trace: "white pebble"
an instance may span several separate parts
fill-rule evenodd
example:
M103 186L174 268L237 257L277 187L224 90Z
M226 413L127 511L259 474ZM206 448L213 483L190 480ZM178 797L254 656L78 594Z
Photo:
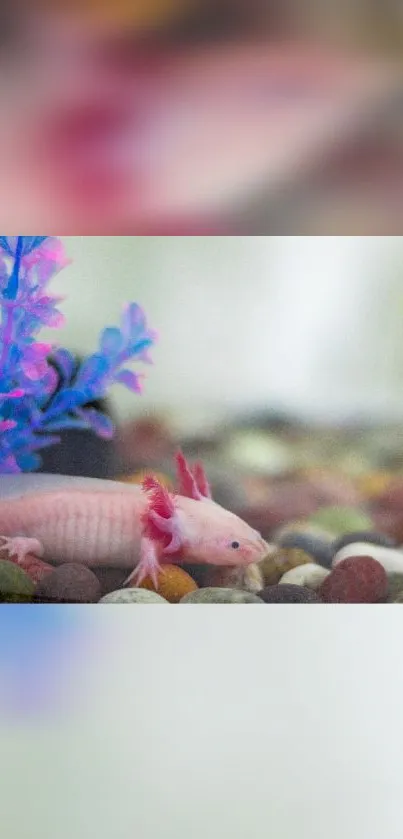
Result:
M382 546L372 545L369 543L360 542L362 543L353 543L346 546L337 553L334 558L332 563L334 568L339 562L352 557L368 556L378 561L388 573L403 573L403 551L393 548L389 548Z
M296 567L286 572L280 580L280 584L289 584L308 587L313 590L317 590L325 579L330 573L330 571L315 563L307 563Z

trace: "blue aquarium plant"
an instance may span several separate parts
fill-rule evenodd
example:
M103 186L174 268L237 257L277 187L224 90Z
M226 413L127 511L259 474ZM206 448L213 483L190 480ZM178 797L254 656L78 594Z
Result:
M58 433L66 429L89 429L106 438L113 437L114 425L110 418L88 404L105 397L111 385L119 383L136 393L141 393L141 376L127 365L134 361L151 363L149 352L157 336L148 326L142 309L135 303L128 304L123 311L120 325L106 327L101 333L97 351L85 359L78 369L74 355L66 349L38 340L38 334L43 327L59 328L65 320L57 305L64 299L49 293L48 286L53 277L68 264L61 241L52 237L0 236L0 298L1 316L0 339L0 473L32 472L41 466L40 450L59 442Z

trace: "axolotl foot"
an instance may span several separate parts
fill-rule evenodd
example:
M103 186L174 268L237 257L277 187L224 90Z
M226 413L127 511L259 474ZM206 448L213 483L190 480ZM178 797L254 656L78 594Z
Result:
M127 585L134 581L138 587L148 575L150 577L156 589L158 588L158 574L161 567L159 563L154 543L149 539L143 538L141 542L140 560L133 572L129 576L125 581L123 585Z
M16 558L18 564L23 564L27 556L31 554L37 557L42 558L44 554L44 549L41 543L37 539L20 536L16 537L6 537L0 536L0 550L6 550L11 558Z

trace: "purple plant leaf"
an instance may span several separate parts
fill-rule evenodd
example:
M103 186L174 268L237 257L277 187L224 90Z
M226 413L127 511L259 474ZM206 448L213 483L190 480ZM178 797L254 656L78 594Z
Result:
M115 358L123 349L125 345L124 337L120 329L116 327L107 327L102 331L100 342L100 347L101 353L108 357Z
M138 359L144 363L148 365L153 365L153 360L148 351L148 349L143 350L138 356Z
M36 342L26 347L23 358L21 361L21 368L28 379L35 381L41 380L47 375L48 367L47 358L52 348L52 345L43 343Z
M22 398L25 394L25 390L21 388L17 388L7 393L0 393L0 401L5 401L13 399Z
M100 387L103 389L103 378L110 373L110 366L109 362L104 356L99 353L95 353L84 362L79 370L75 380L75 386L77 389L84 390Z
M44 312L41 315L41 323L45 326L53 328L61 328L65 323L65 316L61 312L56 309L50 309L42 311Z
M146 328L146 320L144 310L136 303L131 302L127 304L124 308L121 319L122 329L126 338L127 339L131 338L134 332L143 332Z
M46 411L44 417L46 421L54 418L65 412L71 411L75 410L76 406L82 404L83 400L83 396L81 391L74 388L66 388L55 396L50 406Z
M44 429L48 432L59 432L63 430L71 429L82 430L88 428L88 423L83 419L78 419L73 417L65 416L59 420L55 420L51 422L46 422Z
M0 432L5 432L11 430L15 428L17 424L14 420L0 420Z
M66 349L60 348L54 352L52 357L57 367L59 367L63 377L69 382L76 368L76 362L73 354Z
M88 428L89 427L99 436L105 439L110 439L113 437L115 430L115 426L113 422L109 417L93 408L77 411L78 416L86 419Z
M115 382L123 385L127 388L133 392L140 394L142 391L141 376L127 369L124 369L115 374L114 379Z

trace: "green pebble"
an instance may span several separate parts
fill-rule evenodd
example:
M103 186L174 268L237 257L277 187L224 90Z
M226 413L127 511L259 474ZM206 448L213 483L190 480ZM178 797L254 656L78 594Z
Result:
M252 593L235 589L216 587L206 587L191 592L183 597L180 603L190 604L203 603L218 604L241 603L246 604L259 603L263 603L262 599Z
M5 560L0 560L0 602L24 602L31 601L35 590L35 584L27 574L15 563Z
M309 518L309 522L326 530L336 536L340 536L352 532L363 530L373 530L373 523L368 515L362 511L352 508L335 506L323 508L317 511Z
M113 604L127 604L140 603L144 604L159 603L169 603L166 599L162 597L155 592L139 588L128 588L114 591L104 596L98 603Z

